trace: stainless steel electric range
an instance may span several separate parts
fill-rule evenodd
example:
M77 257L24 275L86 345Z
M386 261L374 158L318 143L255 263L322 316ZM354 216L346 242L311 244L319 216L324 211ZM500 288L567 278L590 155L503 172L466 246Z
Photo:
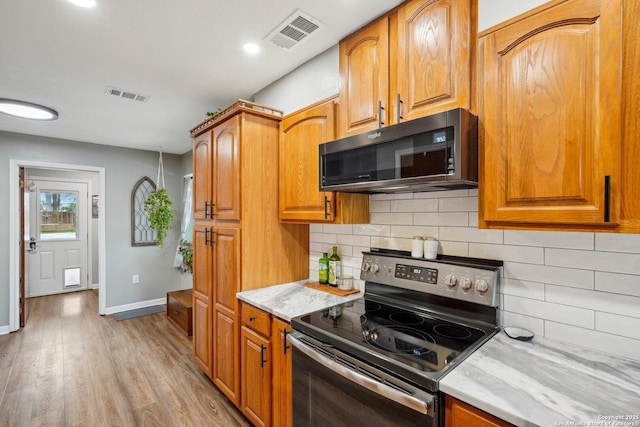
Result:
M293 332L287 339L293 347L293 413L295 426L444 426L444 403L438 391L438 382L443 376L497 332L498 291L501 261L441 256L437 260L413 259L408 252L373 249L364 253L360 276L365 282L365 294L361 299L292 319Z

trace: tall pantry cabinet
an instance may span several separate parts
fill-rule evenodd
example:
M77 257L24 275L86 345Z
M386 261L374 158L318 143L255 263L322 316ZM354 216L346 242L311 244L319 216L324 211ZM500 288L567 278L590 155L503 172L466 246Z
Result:
M190 131L193 141L194 205L194 306L193 313L194 331L193 338L194 358L200 367L227 396L239 407L241 399L240 380L240 314L236 292L305 279L308 277L308 255L309 230L307 224L283 224L279 222L278 199L278 146L280 111L246 101L240 100L206 120Z

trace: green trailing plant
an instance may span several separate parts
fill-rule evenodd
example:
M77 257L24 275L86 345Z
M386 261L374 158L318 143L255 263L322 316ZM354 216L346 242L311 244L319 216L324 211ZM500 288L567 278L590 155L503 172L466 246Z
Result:
M174 217L177 211L172 208L172 202L167 193L166 188L162 188L151 191L149 198L144 203L144 208L148 215L150 227L157 232L157 237L156 244L159 246L163 246L167 231L172 229L171 225Z
M193 264L192 266L193 258L193 248L192 243L182 239L180 242L178 250L182 256L182 260L183 264L179 268L184 272L193 273Z

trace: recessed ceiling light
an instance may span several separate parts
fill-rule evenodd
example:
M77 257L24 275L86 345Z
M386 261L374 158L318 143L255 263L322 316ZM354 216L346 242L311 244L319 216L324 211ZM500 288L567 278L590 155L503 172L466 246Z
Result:
M58 120L58 113L53 109L40 105L27 102L0 98L0 113L22 118L37 120Z
M96 5L96 1L94 0L68 0L69 2L81 7L90 8L95 6Z
M245 43L243 47L246 52L251 54L255 54L259 52L260 50L259 46L257 44L251 43Z

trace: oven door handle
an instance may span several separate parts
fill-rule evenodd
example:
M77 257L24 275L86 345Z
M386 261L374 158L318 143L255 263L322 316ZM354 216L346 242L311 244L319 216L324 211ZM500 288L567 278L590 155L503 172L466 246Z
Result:
M286 338L295 348L317 363L353 382L375 393L413 410L423 414L433 416L433 407L434 397L417 389L414 396L408 395L354 371L320 354L301 342L289 333ZM421 398L413 397L417 395ZM409 385L408 388L414 388Z

